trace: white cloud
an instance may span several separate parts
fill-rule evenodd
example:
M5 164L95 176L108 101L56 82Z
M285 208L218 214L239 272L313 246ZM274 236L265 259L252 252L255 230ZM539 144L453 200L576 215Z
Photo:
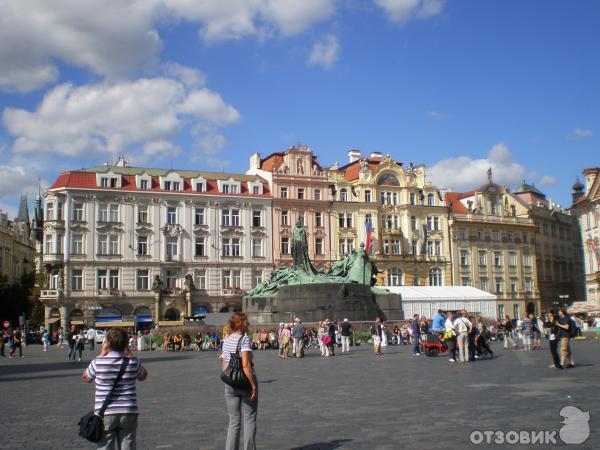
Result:
M168 156L175 156L180 153L179 147L175 146L171 142L164 140L159 140L157 141L150 142L143 146L143 155L148 158L153 157L156 159L159 159Z
M567 137L570 139L578 139L583 138L590 137L594 134L593 133L591 129L577 128Z
M152 151L159 142L167 140L184 126L190 124L200 131L203 127L218 128L240 120L240 116L234 107L225 103L218 93L205 89L188 90L181 82L171 79L159 77L123 82L109 82L85 85L77 87L70 84L59 85L47 93L35 111L7 108L3 112L2 121L9 134L13 136L12 150L17 153L55 153L67 156L81 155L91 152L105 152L114 154L125 151L132 146L147 146L145 151Z
M308 63L312 65L320 65L327 69L331 69L337 60L340 47L337 37L333 35L327 35L320 41L316 42L313 46L310 56L309 55Z
M27 194L30 208L33 200L38 191L38 173L29 166L14 164L10 163L0 165L0 210L8 213L9 219L13 220L16 216L21 194ZM48 185L45 180L41 180L42 189Z
M206 75L201 71L197 69L181 65L177 63L170 62L162 65L164 74L169 77L179 79L184 84L189 87L199 87L205 84L206 80Z
M555 185L557 181L555 177L553 176L546 175L541 177L539 181L537 183L539 187L549 187Z
M385 11L389 19L394 22L404 23L415 17L425 19L441 13L444 6L445 0L375 0L376 4Z
M440 119L442 118L442 114L440 112L436 111L427 111L427 115L432 118L435 119Z
M210 135L206 136L200 140L199 144L204 154L210 155L214 155L216 153L226 145L226 139L221 135Z
M428 169L429 178L440 188L446 188L456 191L464 191L478 188L487 181L487 171L491 166L493 173L493 181L502 185L515 186L521 183L525 176L525 167L513 160L509 149L504 143L498 143L491 148L486 158L478 159L473 159L467 156L462 156L441 160Z
M200 23L200 32L205 40L210 41L237 39L250 35L267 36L277 32L283 35L292 35L302 32L313 24L330 16L334 9L335 0L230 0L226 1L218 0L165 0L165 4L181 18L188 21Z
M86 68L97 74L115 76L126 74L147 63L153 63L161 45L154 23L158 16L160 0L135 0L131 1L109 0L72 1L68 0L0 0L0 90L11 91L27 91L38 88L57 79L58 71L52 60L58 59L77 66Z

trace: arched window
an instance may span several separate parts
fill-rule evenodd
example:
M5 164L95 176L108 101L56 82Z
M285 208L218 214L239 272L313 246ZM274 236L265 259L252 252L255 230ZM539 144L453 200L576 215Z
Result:
M435 200L434 195L433 193L429 193L427 197L428 206L435 206Z
M399 286L403 285L403 276L402 271L398 268L393 267L395 268L390 268L388 271L388 285L391 286Z
M442 270L439 268L434 268L429 271L429 285L432 286L442 286L443 284L442 274Z
M178 310L174 308L170 308L172 309L168 309L165 313L165 319L168 321L175 321L179 320L180 316L180 314Z
M341 190L340 188L340 201L344 201L342 202L348 201L348 197L347 190L346 188L342 188Z

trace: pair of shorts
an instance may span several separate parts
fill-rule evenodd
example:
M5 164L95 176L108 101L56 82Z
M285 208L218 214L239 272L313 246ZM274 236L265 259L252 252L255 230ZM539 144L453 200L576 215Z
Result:
M373 344L376 346L381 344L381 337L377 335L373 335Z
M541 339L541 333L539 331L535 330L533 332L533 339L537 340Z
M566 337L561 337L560 342L560 351L561 355L565 358L570 356L571 355L570 342L570 338Z
M523 334L522 339L522 340L524 346L533 344L532 343L532 336L528 334Z

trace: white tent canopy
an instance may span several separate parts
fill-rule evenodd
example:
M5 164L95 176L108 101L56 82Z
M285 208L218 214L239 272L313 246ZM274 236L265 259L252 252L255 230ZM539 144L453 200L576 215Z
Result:
M452 310L460 310L464 309L490 319L497 319L496 296L476 288L467 286L452 286L444 287L422 286L384 286L384 288L401 296L402 308L406 319L412 318L414 314L431 318L437 314L438 308L445 311Z

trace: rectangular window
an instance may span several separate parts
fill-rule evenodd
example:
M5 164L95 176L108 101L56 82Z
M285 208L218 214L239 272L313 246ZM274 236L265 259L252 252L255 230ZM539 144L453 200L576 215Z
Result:
M178 181L174 181L172 184L172 190L175 191L179 191L181 187L181 183Z
M204 214L204 208L195 208L194 223L196 225L204 225L205 221Z
M230 239L227 238L222 240L222 256L231 256L231 246Z
M280 190L280 197L283 198L288 198L288 188L286 187L281 187Z
M143 190L148 190L149 186L149 180L145 179L141 179L143 180L140 180L140 189Z
M281 253L285 255L288 255L289 253L289 239L288 237L285 237L281 238Z
M177 287L178 271L174 270L167 270L165 274L166 287L169 289L176 289Z
M195 240L195 256L206 256L205 251L206 251L205 244L205 237L196 237Z
M481 241L483 241L485 237L485 234L483 230L477 230L477 239Z
M137 255L139 256L143 256L148 254L148 236L138 236L137 239Z
M528 232L524 232L522 235L522 242L525 243L529 243L529 234Z
M238 209L234 209L232 210L231 211L231 225L234 226L240 226L240 212Z
M464 286L472 286L471 278L469 277L461 277L461 285Z
M495 267L502 267L502 253L499 251L494 251L494 263Z
M523 266L526 267L531 267L531 255L529 254L524 254L523 257Z
M109 182L109 178L103 177L100 179L101 183L101 187L106 188L108 188L110 183Z
M83 235L78 233L72 235L71 248L71 253L73 254L80 255L84 253L83 250Z
M240 238L224 238L222 241L222 256L240 256Z
M503 286L504 282L502 278L496 278L495 281L495 292L500 294L501 293L503 292Z
M416 216L411 216L411 229L413 230L417 230L417 220Z
M109 281L109 286L108 286L110 290L118 290L119 288L119 271L117 270L110 270L108 271Z
M516 267L517 263L517 253L515 252L509 252L509 266L512 267Z
M83 289L83 280L82 269L72 269L71 272L71 290L74 291L82 291Z
M48 202L46 205L46 220L53 220L54 218L54 205L52 202Z
M496 242L499 242L500 240L500 232L496 230L493 230L492 233L492 240Z
M232 286L232 271L230 270L223 270L222 273L222 287L225 288L231 288Z
M439 216L434 216L433 219L433 230L439 231L440 229L440 220Z
M316 212L315 215L315 226L317 227L321 227L323 226L322 219L322 213L320 212Z
M261 221L262 215L262 211L260 210L253 210L252 215L252 226L255 227L261 227L262 225Z
M514 318L517 319L521 317L520 309L520 305L518 304L514 304L513 307Z
M281 211L281 225L286 226L290 225L289 224L289 220L288 211Z
M111 255L116 255L120 254L119 247L119 236L115 235L110 235L109 238L109 251Z
M338 224L340 228L343 228L345 225L345 213L339 213L338 220L339 223Z
M98 214L98 221L101 222L108 222L109 220L108 206L106 205L99 205Z
M230 210L228 209L223 209L222 212L222 218L221 225L224 226L230 226Z
M262 272L259 270L255 270L253 271L252 272L252 286L253 288L257 286L258 284L262 283Z
M386 199L385 192L380 192L380 203L382 204L386 204Z
M167 261L172 261L178 258L178 238L174 236L167 236L166 241L166 257Z
M400 255L401 253L401 242L399 239L396 239L392 240L392 254L396 255Z
M315 251L316 255L322 255L324 254L323 239L324 238L316 238L315 241Z
M102 269L97 271L97 289L99 289L103 290L108 289L108 271L104 269Z
M177 222L177 208L175 207L167 207L167 213L166 220L167 224L176 224Z
M365 190L364 195L365 201L366 203L370 203L371 201L371 190Z
M526 278L525 281L525 290L527 293L531 293L533 289L532 286L532 279L530 278Z
M261 188L262 187L254 185L256 186L253 186L253 195L261 195Z
M110 217L110 221L113 222L119 222L119 205L117 204L111 204L109 209Z
M427 255L432 256L434 255L434 250L433 241L427 241L426 245L427 251Z
M353 214L351 213L347 213L346 216L346 227L348 228L352 228L353 224Z
M389 255L390 250L389 249L389 240L385 239L383 242L383 254L385 255Z
M341 202L345 202L349 200L348 199L347 191L345 188L340 190L340 200Z
M194 272L194 281L196 289L206 290L207 288L207 278L206 269L195 269Z
M469 266L469 254L468 250L460 250L460 265L463 266Z
M514 236L513 232L508 232L507 235L507 241L510 242L514 242Z
M481 278L480 281L480 289L484 291L489 291L489 285L488 278Z
M252 241L252 256L255 257L261 257L263 256L262 247L262 239L258 238L253 238Z
M107 255L109 252L108 239L108 235L104 235L100 234L98 236L98 241L97 254L102 255Z
M137 222L141 224L144 224L149 223L149 216L148 212L149 208L148 205L139 205L138 207Z
M459 228L458 233L458 240L466 240L467 236L467 232L466 229L463 228Z
M479 265L482 266L487 266L487 251L479 250L478 253Z
M315 197L315 200L321 200L321 190L319 189L315 189L314 193Z
M136 272L136 290L141 291L148 291L149 289L149 272L147 269L143 270L138 269Z
M518 287L518 280L513 278L510 281L511 293L513 294L517 293Z
M196 192L204 192L204 183L198 182L196 184Z
M398 203L398 196L397 192L393 192L392 195L392 203L393 205L397 205Z
M505 308L503 304L499 304L498 307L498 318L500 319L504 319L505 317Z
M304 199L305 197L305 192L304 188L298 188L298 199Z
M427 218L427 227L428 231L432 231L433 229L433 217L429 216Z
M236 288L241 288L241 270L233 270L232 273L233 281L232 279L233 287Z
M412 240L412 245L411 243L412 249L412 255L416 256L417 254L418 256L418 241L416 240Z
M59 254L63 254L63 236L60 234L59 233L56 237L56 253Z
M83 214L84 210L83 203L74 203L73 208L73 221L83 221Z
M171 182L169 181L164 181L164 190L168 190L167 191L171 190Z
M354 239L349 238L347 239L340 239L339 241L339 245L340 255L346 255L346 254L351 252L354 248Z
M410 205L416 205L416 194L413 192L412 191L409 195L409 201Z

